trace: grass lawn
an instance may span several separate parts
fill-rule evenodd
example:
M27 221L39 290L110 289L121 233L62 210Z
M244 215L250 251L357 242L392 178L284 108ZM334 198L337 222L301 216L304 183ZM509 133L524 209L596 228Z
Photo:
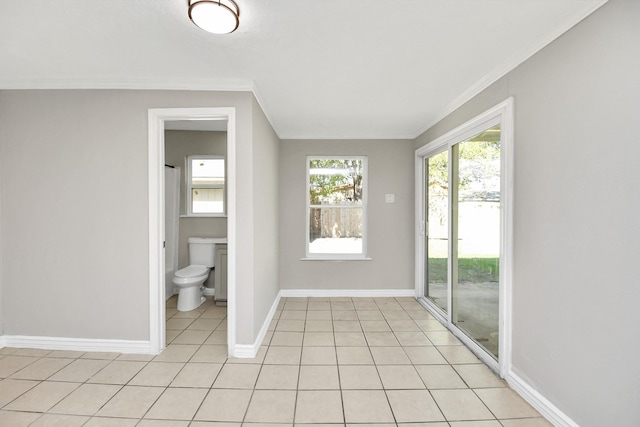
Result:
M460 258L458 262L459 276L459 282L472 282L476 283L487 282L498 282L499 266L499 258ZM447 258L429 258L429 282L447 282Z

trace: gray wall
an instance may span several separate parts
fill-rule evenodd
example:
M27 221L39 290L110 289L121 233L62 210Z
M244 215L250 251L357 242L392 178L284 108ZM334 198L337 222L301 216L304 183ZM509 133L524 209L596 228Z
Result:
M640 2L633 0L612 0L594 14L419 137L414 146L419 147L510 96L515 97L515 186L513 312L513 370L581 426L640 426L640 365L637 358L640 353L640 312L637 308L640 297L640 284L637 266L640 249L638 214L640 209L638 124L640 116Z
M253 116L256 106L251 93L187 91L68 90L0 91L0 140L2 155L0 159L2 252L3 316L5 334L54 337L149 340L148 205L148 109L153 108L214 107L235 107L237 122L236 140L237 164L237 254L254 252L253 217ZM253 301L254 285L253 256L238 256L237 261L237 344L252 344L256 337L254 325L263 321L254 314L263 306L270 307L273 301L259 301L260 307L245 303L241 296Z
M281 244L280 255L281 289L412 289L414 285L414 241L413 237L414 197L413 146L411 140L284 140L281 145L280 164L280 234ZM306 227L306 155L368 155L368 254L373 261L301 261L305 257ZM386 193L394 193L396 202L392 204L385 203Z
M4 335L4 296L3 273L2 275L4 258L3 253L3 248L2 241L4 241L4 224L2 212L2 197L0 197L0 335ZM1 160L0 161L0 196L2 193L3 181L2 164ZM4 157L4 150L0 139L0 160ZM1 106L1 99L0 101L0 108Z
M226 156L227 132L193 131L167 130L165 134L165 163L179 167L181 172L180 181L180 208L178 258L178 267L182 268L189 265L188 254L188 238L193 236L198 237L227 237L227 217L191 217L181 216L186 214L186 186L187 182L186 175L186 158L190 155L213 155Z
M279 183L278 178L280 141L254 97L253 104L253 144L254 154L253 180L254 184L253 203L255 211L254 220L254 280L255 286L253 298L253 305L255 314L254 325L254 333L258 333L280 289L279 274Z

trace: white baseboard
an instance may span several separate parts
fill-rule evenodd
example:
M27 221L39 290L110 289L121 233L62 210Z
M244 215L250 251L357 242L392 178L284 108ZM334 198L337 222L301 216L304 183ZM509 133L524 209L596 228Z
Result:
M276 297L255 340L253 344L236 344L233 349L232 357L239 358L255 358L261 346L268 331L268 329L274 316L281 298L281 292L279 292Z
M280 297L364 297L416 297L415 289L346 289L344 290L340 289L330 290L324 289L320 290L310 289L284 289L280 291Z
M505 379L510 387L539 412L545 418L556 427L579 427L579 425L551 402L536 390L521 377L510 368Z
M0 336L0 347L12 347L57 350L65 350L95 352L109 352L147 354L152 354L150 341L115 340L97 339L88 339L57 337L46 337L11 335ZM253 344L235 344L233 351L233 357L240 358L255 358L263 342L276 311L282 297L415 297L415 291L411 289L379 289L357 290L319 290L289 289L280 291L277 295Z
M254 342L254 344L245 345L241 344L236 344L234 348L232 357L237 358L254 358L257 356L257 352L260 346L257 346Z
M27 348L53 350L63 350L93 352L112 352L123 353L146 354L153 354L151 351L150 341L117 340L99 339L87 339L56 337L41 337L33 336L5 335L0 338L0 347L6 347Z

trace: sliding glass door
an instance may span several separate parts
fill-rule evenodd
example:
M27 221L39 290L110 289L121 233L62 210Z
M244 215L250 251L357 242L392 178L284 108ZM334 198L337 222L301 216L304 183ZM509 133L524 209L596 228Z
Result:
M501 124L493 124L472 136L446 145L446 150L423 157L425 237L424 292L425 298L447 318L448 323L497 360L499 355L500 319L501 198Z

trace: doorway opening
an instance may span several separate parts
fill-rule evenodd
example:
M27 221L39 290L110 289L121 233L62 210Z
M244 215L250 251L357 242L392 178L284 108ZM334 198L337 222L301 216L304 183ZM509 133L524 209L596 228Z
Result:
M233 357L236 340L235 333L236 305L235 291L236 229L236 170L235 139L236 131L235 108L195 108L149 109L148 181L149 185L149 316L150 331L149 351L154 354L158 354L166 347L165 300L166 295L165 258L165 184L164 180L165 158L165 129L168 124L177 122L195 125L199 122L226 122L226 169L226 204L227 226L227 341L228 355Z

